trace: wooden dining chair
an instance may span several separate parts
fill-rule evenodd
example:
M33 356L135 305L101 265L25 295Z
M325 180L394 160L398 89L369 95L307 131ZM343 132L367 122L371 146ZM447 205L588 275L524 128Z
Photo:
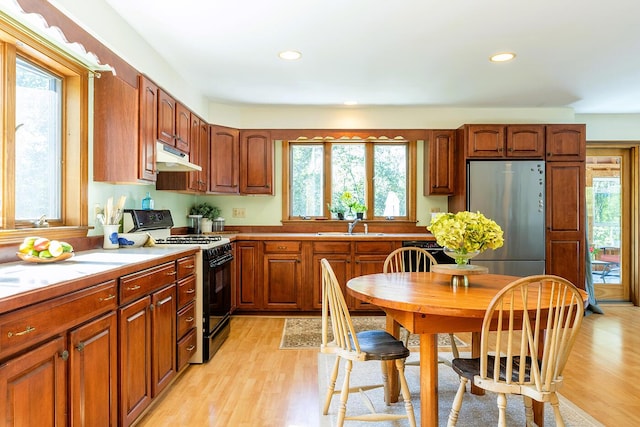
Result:
M355 331L341 288L331 266L326 259L322 259L322 337L321 352L335 355L336 359L333 367L323 408L323 415L327 415L333 395L340 394L340 403L338 411L337 426L342 427L345 420L376 421L408 419L410 426L415 427L416 423L410 392L404 373L404 361L411 353L401 342L385 331L379 330ZM372 403L367 397L366 405L371 412L362 414L345 416L349 393L361 392L364 397L364 391L384 387L385 402L389 401L387 366L386 361L394 360L399 374L402 397L407 415L376 413ZM365 386L351 387L350 380L353 362L375 361L381 361L383 383ZM341 390L336 390L335 385L341 360L345 360L345 371L344 380ZM329 327L333 333L333 340L329 341Z
M452 367L460 375L461 383L453 402L448 421L450 427L456 425L464 394L465 385L469 380L482 389L498 393L499 426L506 426L506 394L523 395L527 426L533 425L532 399L541 402L550 402L554 411L556 426L564 425L559 409L559 402L556 393L563 381L562 373L578 333L583 317L583 300L577 288L570 282L560 277L548 275L538 275L515 280L499 292L490 303L485 314L482 327L480 357L471 359L456 358L452 362ZM526 306L525 315L521 311Z
M431 266L438 264L434 257L425 249L417 247L402 247L391 252L387 257L382 268L384 273L399 272L426 272L430 271ZM451 348L454 358L459 358L459 352L455 340L454 334L452 332L449 336L451 344ZM408 346L408 342L410 334L406 329L402 328L401 334L405 346ZM449 361L444 359L439 359L439 362L450 365ZM407 363L417 365L419 362Z

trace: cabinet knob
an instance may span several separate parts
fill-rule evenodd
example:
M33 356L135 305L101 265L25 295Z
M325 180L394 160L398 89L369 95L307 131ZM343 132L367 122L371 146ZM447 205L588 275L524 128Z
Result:
M68 360L69 356L69 352L66 350L65 350L61 352L59 356L61 357L61 359L65 361Z

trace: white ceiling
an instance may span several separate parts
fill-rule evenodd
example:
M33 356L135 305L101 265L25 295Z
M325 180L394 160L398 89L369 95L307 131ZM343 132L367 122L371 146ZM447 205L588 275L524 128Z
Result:
M218 0L105 0L163 57L187 80L213 102L243 104L336 106L353 99L363 106L498 107L572 107L579 113L640 113L640 0ZM515 61L499 64L489 63L488 56L501 51L511 51L517 54ZM300 50L303 55L301 60L286 63L277 57L278 52L288 49Z

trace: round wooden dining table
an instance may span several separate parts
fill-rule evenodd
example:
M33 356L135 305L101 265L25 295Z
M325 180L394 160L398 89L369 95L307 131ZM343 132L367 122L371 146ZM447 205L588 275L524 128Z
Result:
M437 333L472 332L472 357L478 357L480 348L479 337L485 312L490 302L500 289L520 277L491 274L468 275L468 286L451 286L450 275L431 272L372 274L353 278L347 282L348 293L357 299L379 306L387 315L387 331L398 337L400 324L414 334L420 334L420 410L422 426L438 426L438 360ZM542 427L544 406L534 401L534 417L537 424ZM392 383L391 396L398 396L396 383ZM473 387L472 392L482 394L477 388ZM587 295L583 292L583 298L586 303ZM390 381L396 376L390 375Z

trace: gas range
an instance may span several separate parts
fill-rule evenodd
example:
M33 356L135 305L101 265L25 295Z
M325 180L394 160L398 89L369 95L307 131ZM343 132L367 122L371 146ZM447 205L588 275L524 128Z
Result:
M212 249L225 246L230 244L230 240L228 238L224 238L218 235L168 235L164 237L154 237L157 245L196 245L205 251L209 251ZM220 251L212 251L216 253Z

